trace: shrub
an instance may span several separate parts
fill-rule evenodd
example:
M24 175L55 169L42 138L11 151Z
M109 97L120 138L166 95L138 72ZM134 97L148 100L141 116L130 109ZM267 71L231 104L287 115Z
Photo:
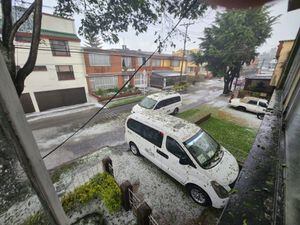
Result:
M173 90L176 91L185 91L188 87L188 83L186 82L178 82L180 83L176 83L173 87Z
M50 221L43 211L39 211L34 214L28 217L22 224L23 225L51 225L51 222Z
M107 90L99 89L98 88L95 92L96 95L101 96L106 96L107 92Z
M88 182L81 186L77 188L72 192L69 193L62 198L62 204L65 211L68 212L75 209L81 205L85 205L92 200L97 198L102 200L105 206L108 210L111 213L115 212L119 210L121 206L121 191L118 185L112 176L106 173L102 173L95 176Z

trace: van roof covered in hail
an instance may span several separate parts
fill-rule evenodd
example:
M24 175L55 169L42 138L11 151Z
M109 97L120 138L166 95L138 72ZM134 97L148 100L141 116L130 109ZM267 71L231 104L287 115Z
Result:
M187 140L197 133L197 132L201 130L201 128L192 123L186 121L182 119L172 116L154 112L148 113L150 112L144 112L140 113L134 113L129 117L143 123L153 128L162 132L170 135L183 142Z
M157 101L160 100L172 97L180 96L180 94L172 91L162 91L164 92L160 92L146 96Z

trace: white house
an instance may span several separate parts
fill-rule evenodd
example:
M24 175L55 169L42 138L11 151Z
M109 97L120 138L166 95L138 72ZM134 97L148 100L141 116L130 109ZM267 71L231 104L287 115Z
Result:
M87 84L85 76L85 69L84 60L80 44L80 40L77 36L74 24L74 20L43 13L42 21L41 40L39 47L38 55L34 71L26 78L24 91L21 97L21 102L26 113L44 111L49 109L83 103L87 102L89 98ZM32 21L31 17L20 29L15 39L16 53L16 65L23 66L29 53ZM21 8L15 10L18 12L22 11Z

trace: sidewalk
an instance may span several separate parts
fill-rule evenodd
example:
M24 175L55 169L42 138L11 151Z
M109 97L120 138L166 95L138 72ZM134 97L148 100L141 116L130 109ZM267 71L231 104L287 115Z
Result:
M25 115L28 122L36 121L37 120L51 117L60 116L72 113L80 112L81 111L88 110L94 108L99 108L103 106L102 104L98 103L83 103L85 104L80 104L76 105L61 107L45 111L41 112L37 112L31 113Z

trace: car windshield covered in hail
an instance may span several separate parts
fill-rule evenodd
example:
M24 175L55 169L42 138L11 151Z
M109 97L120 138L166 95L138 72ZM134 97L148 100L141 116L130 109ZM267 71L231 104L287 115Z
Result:
M148 109L152 109L155 105L157 102L157 101L151 98L147 97L146 97L139 103L138 104L138 105L144 108Z
M220 150L220 146L213 138L203 131L199 131L198 133L191 138L184 142L184 144L188 150L193 156L200 165L201 166L205 168L211 167L216 164L222 156L222 151Z

